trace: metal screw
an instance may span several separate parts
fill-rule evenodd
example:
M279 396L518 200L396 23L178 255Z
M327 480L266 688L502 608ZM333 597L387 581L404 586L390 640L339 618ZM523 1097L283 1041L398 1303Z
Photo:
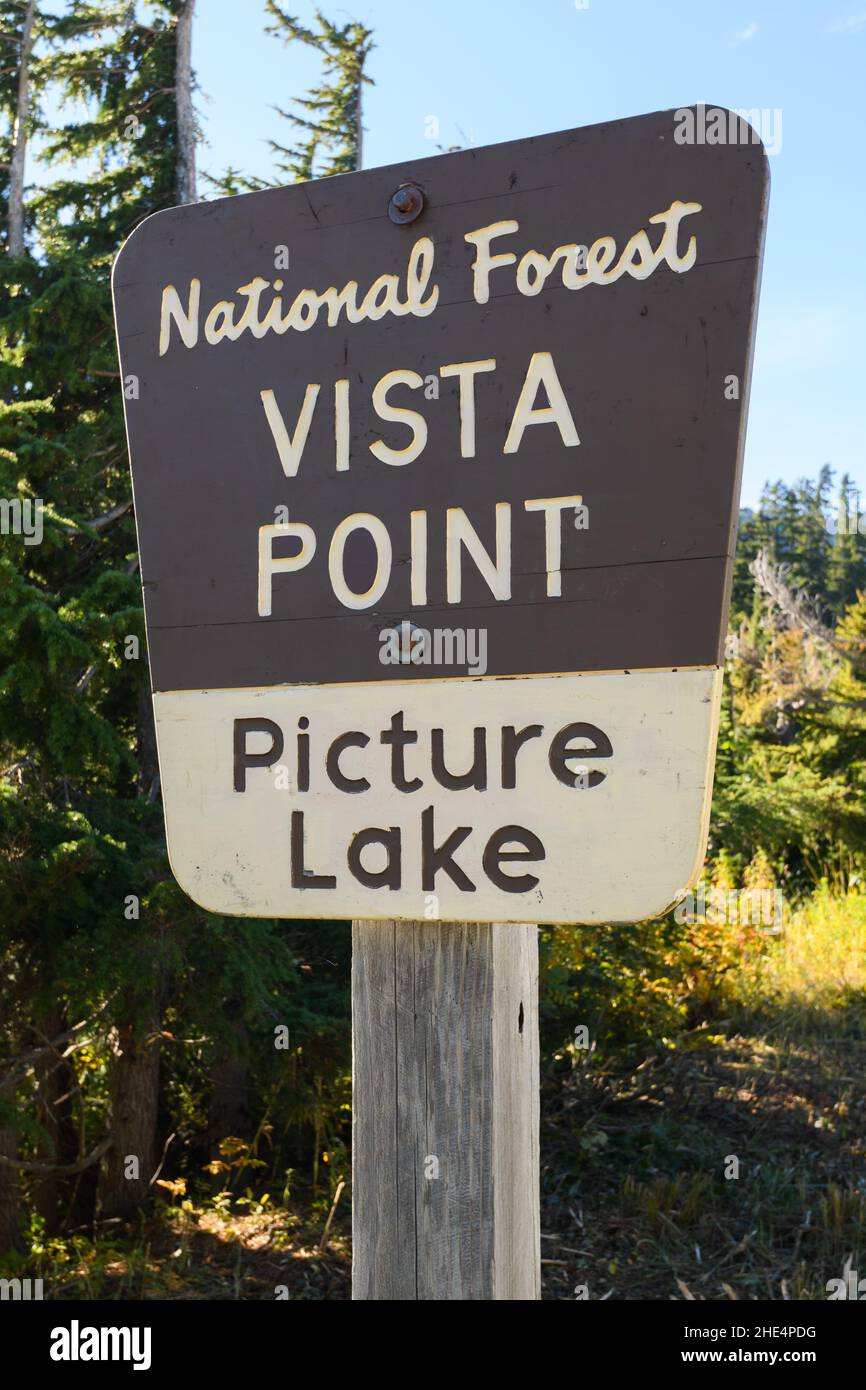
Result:
M404 224L414 221L423 210L425 201L423 192L414 184L407 183L400 186L394 193L389 201L388 214L391 221L396 224Z

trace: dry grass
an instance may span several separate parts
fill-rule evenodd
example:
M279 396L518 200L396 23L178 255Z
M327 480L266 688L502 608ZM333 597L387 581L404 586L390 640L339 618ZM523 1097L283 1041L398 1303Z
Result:
M725 1002L730 1014L654 1050L628 1071L572 1057L545 1081L543 1112L544 1173L543 1252L546 1298L569 1299L584 1284L591 1299L825 1299L828 1279L841 1277L846 1261L866 1269L866 897L835 899L822 893L787 920L784 931L760 955L753 953L725 978Z
M773 1027L797 1035L811 1035L826 1028L828 1036L866 1036L866 896L859 893L837 898L823 891L787 918L782 935L772 942L765 955L743 964L730 983L743 1011L762 1019Z

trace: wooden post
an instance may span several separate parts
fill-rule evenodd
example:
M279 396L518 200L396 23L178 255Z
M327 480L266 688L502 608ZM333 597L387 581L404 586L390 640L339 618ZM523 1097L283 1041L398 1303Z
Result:
M540 1298L539 1093L537 927L527 924L408 922L385 920L353 923L353 1298L363 1300L534 1300Z

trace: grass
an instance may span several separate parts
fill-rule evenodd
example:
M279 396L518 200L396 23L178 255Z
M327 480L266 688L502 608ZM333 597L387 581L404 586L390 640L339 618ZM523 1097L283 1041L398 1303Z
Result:
M572 1298L585 1286L591 1299L826 1299L828 1280L841 1277L845 1266L866 1267L866 897L836 898L822 892L787 919L780 935L741 955L721 977L715 1009L726 1013L665 1041L625 1068L608 1054L602 1064L566 1051L545 1080L543 1099L544 1196L542 1218L545 1298Z
M731 981L740 1016L793 1036L812 1036L826 1031L827 1041L850 1037L866 1039L866 896L858 894L835 897L824 890L791 914L780 937L765 954L741 966Z

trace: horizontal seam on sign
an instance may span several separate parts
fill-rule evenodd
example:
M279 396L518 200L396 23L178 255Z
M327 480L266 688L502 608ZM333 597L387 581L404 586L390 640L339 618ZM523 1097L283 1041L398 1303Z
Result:
M373 608L364 610L279 617L249 618L221 621L203 621L172 624L155 622L148 622L148 631L194 630L227 626L243 626L266 622L271 625L288 622L321 622L365 615L378 620L392 615L391 610ZM625 564L590 566L580 569L563 569L561 573L591 573L598 570L615 569L626 569L642 565L685 563L729 559L727 555L684 557L680 561L661 560L629 562ZM469 604L461 600L461 605L448 607L429 604L424 606L425 616L434 613L445 613L457 616L461 613L483 611L497 611L502 609L502 604ZM523 602L508 601L509 610L538 607L543 603L542 598ZM558 600L557 606L561 608L570 605L598 601L592 598ZM406 607L393 608L393 616L405 615ZM143 580L145 592L149 584L161 582ZM522 572L530 574L545 574L545 570ZM409 604L408 609L417 613L419 609Z
M683 672L715 672L723 670L719 663L700 663L702 664L672 666L586 669L578 671L503 674L439 676L348 681L298 681L271 685L190 687L152 690L154 695L229 693L233 692L310 689L351 686L370 686L413 685L449 681L461 681L465 683L476 683L482 681L499 681L549 679L614 674L633 675L662 673L676 674Z

